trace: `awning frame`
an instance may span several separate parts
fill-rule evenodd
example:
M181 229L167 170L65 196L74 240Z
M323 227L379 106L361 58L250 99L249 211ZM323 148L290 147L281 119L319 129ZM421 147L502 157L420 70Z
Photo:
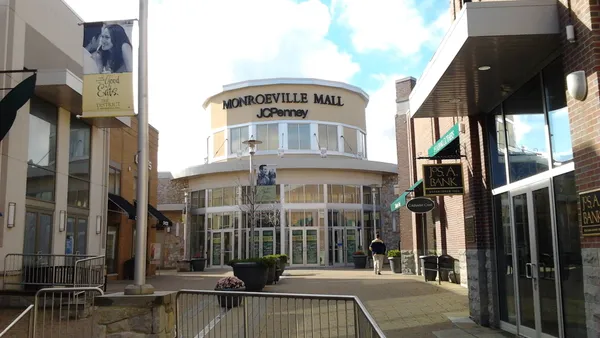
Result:
M108 196L109 201L113 203L114 204L126 214L130 220L136 220L135 206L130 203L126 199L119 195L109 193ZM133 214L120 204L122 202L129 204L133 210L131 211L135 212ZM111 195L115 197L111 198Z
M407 201L406 202L406 197L411 193L418 191L419 186L423 184L423 179L421 179L416 182L395 200L391 203L390 208L392 213L393 212L397 210L406 205Z

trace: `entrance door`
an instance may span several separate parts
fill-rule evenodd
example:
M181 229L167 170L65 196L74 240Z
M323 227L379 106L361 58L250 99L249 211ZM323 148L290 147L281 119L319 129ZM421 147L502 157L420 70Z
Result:
M310 227L309 228L297 229L293 229L290 231L291 265L304 266L314 266L319 265L319 250L318 229Z
M353 254L357 249L358 231L354 228L331 228L330 231L329 243L330 247L330 261L333 266L344 266L353 263Z
M261 257L269 255L275 254L276 240L276 230L271 228L272 229L258 229L254 231L254 241L255 243L254 248L255 254L248 256L251 257ZM252 248L250 244L250 235L246 237L247 243L248 252L251 252ZM250 234L250 232L247 233Z
M550 206L553 202L550 192L549 182L547 181L511 192L511 198L515 236L516 241L514 251L516 253L513 264L517 266L516 283L518 287L518 328L519 334L531 337L559 337L559 324L555 267L554 242L553 231L554 217Z
M229 230L225 231L211 232L211 266L222 267L226 266L229 261L235 258L235 238L233 230Z

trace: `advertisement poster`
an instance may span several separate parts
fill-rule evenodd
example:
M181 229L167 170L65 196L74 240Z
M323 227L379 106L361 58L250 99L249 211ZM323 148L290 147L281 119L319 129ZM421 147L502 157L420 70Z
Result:
M158 264L160 263L161 251L161 243L151 243L150 246L150 256L151 264Z
M83 52L83 68L82 118L108 117L134 116L133 85L133 45L132 40L133 20L126 21L84 23Z
M276 187L276 177L277 175L275 167L272 167L262 163L259 167L258 171L256 184L257 188L257 193L256 200L258 203L265 202L274 202L277 200Z

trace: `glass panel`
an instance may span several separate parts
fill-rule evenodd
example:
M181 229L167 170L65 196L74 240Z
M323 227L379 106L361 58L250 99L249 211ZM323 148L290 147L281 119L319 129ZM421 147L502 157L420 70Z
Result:
M286 202L289 203L304 203L304 189L303 185L286 185L287 194L286 198Z
M495 210L494 208L497 237L497 241L496 245L497 251L497 258L499 298L500 320L516 325L515 294L514 279L514 273L512 257L512 235L509 199L508 192L500 195L494 196Z
M277 124L270 124L268 128L268 135L267 139L268 143L268 150L275 150L279 149L279 125Z
M293 227L304 226L304 212L302 211L293 211L289 212L290 217L289 220L289 226Z
M311 149L311 141L310 124L301 124L298 126L299 148L300 149L305 149L303 150Z
M233 233L231 232L225 232L223 233L224 239L224 258L223 263L226 264L234 258L234 242Z
M547 148L546 137L546 124L540 85L540 78L536 76L510 97L504 102L505 124L509 157L510 179L513 182L526 178L548 170L548 158L549 152Z
M68 181L68 192L67 201L68 205L83 208L89 208L89 189L90 185L89 181L82 180L69 176Z
M195 191L191 193L191 198L190 205L192 209L197 208L198 208L198 198L199 192L197 191Z
M582 257L581 252L580 231L578 219L578 196L575 183L575 173L571 172L554 178L554 186L559 255L561 268L560 272L565 334L566 337L585 337L587 333L585 308Z
M225 206L229 206L236 205L235 200L235 188L233 187L226 187L228 188L223 188L223 205Z
M356 227L357 225L357 211L345 211L344 214L344 224L342 225L349 227Z
M489 136L490 148L490 157L492 176L492 181L493 187L497 187L505 185L507 184L506 175L506 162L505 157L507 149L506 140L506 136L504 120L500 107L498 107L492 114L490 122L490 132Z
M318 127L318 139L319 147L322 148L327 148L328 146L328 142L327 125L319 124Z
M270 230L263 230L262 235L263 233L262 239L263 243L262 244L262 248L263 256L270 255L274 254L274 231Z
M37 253L36 248L36 239L37 217L37 213L31 212L26 212L24 239L24 243L23 254L33 254Z
M527 199L526 194L513 196L514 217L517 245L517 269L518 277L521 325L531 328L535 328L534 297L534 293L532 284L532 280L527 277L531 270L527 264L531 263L531 252L529 230L529 225Z
M81 218L78 219L77 230L77 235L76 244L77 252L82 255L87 253L86 248L87 250L87 238L88 224L87 219Z
M108 188L110 193L117 195L120 195L120 187L121 171L117 169L110 167L109 170L109 186Z
M221 233L213 233L212 236L212 265L217 265L217 266L221 265Z
M348 185L344 186L344 203L350 203L354 204L359 203L358 196L359 198L359 187L355 186Z
M222 206L223 204L223 190L222 188L218 188L216 189L212 189L212 206L215 207Z
M306 230L306 234L307 260L307 264L317 264L319 263L318 259L318 255L319 251L318 244L317 230Z
M75 238L74 234L75 230L75 218L69 217L67 218L66 233L65 250L65 254L74 254L76 249L75 246Z
M234 154L233 155L237 154L237 152L241 150L241 141L240 128L231 128L229 134L230 154Z
M54 171L56 167L56 152L57 130L58 108L35 97L30 99L29 132L28 155L28 162L36 166L43 167Z
M117 251L118 227L113 226L109 226L107 230L106 253L106 257L107 273L112 274L117 273Z
M558 58L543 70L542 74L544 82L544 88L547 106L550 131L553 165L558 166L573 160L573 154L570 125L568 113L566 94L565 78L562 65L562 59Z
M288 124L288 149L300 149L299 136L298 128L298 124Z
M304 247L303 240L303 231L301 230L293 230L292 233L292 264L303 264Z
M558 336L558 326L557 303L555 281L555 272L553 248L551 214L550 207L549 188L532 191L533 198L534 216L536 229L537 245L540 305L542 325L542 332L554 336Z
M356 230L352 229L345 229L346 233L346 248L347 262L353 262L353 255L357 248L357 234Z
M344 189L342 185L329 185L328 190L328 203L343 203L343 197Z
M225 131L220 131L213 134L213 156L215 157L219 157L224 156L226 151L226 147L224 146L225 138Z
M200 190L198 196L198 208L205 208L206 206L206 201L205 190Z
M344 152L347 153L356 154L358 149L357 144L357 134L356 130L352 128L344 127L343 129L344 135L343 133L344 139Z
M80 119L71 116L70 133L69 160L69 175L85 180L89 181L90 177L90 171L91 127Z
M197 215L191 216L190 247L190 252L193 257L205 257L204 243L205 237L205 232L204 228L205 216L203 215Z
M320 186L318 185L306 185L304 186L305 194L304 192L306 203L323 203L323 194L320 190Z
M270 150L277 150L279 146L278 141L279 143L278 134L278 124L264 124L256 126L257 134L256 139L264 142L256 148L259 150L267 151Z
M55 181L55 172L36 166L29 164L27 171L27 185L26 190L27 197L50 201L54 201Z

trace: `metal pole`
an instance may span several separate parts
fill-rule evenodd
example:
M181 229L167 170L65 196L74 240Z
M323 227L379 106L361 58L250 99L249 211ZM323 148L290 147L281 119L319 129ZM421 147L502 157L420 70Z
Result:
M139 157L138 166L137 197L136 238L134 284L128 285L125 289L125 294L151 294L155 291L152 286L146 284L146 269L148 197L148 175L149 155L148 134L149 132L148 121L148 8L148 0L139 0L139 22L138 73L138 146Z
M373 212L372 214L373 236L372 238L375 239L376 232L376 220L375 222L376 216L376 201L375 203L376 195L376 189L374 186L372 189L372 208Z
M248 202L250 213L250 252L248 258L254 257L254 230L255 220L254 218L256 198L256 194L254 190L253 171L253 149L250 149L249 154L249 170L250 190L249 194L250 198Z

